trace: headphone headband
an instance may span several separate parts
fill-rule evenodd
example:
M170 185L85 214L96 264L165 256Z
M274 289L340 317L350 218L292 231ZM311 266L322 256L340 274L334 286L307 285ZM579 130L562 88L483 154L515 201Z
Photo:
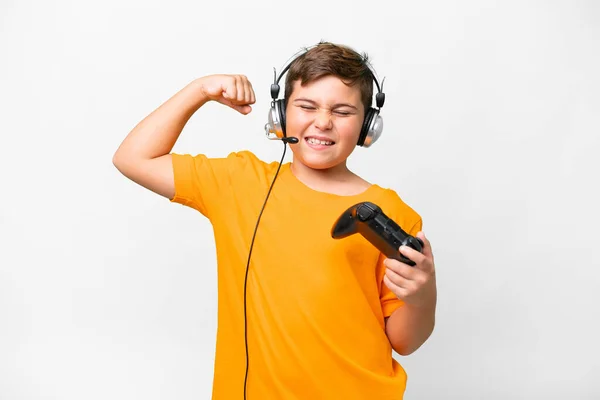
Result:
M271 96L273 100L277 100L279 93L280 87L279 82L283 76L289 69L295 60L305 54L312 49L319 45L314 45L303 50L295 54L291 59L284 67L278 76L274 66L274 82L271 86ZM385 101L385 94L382 92L385 79L385 76L381 83L381 87L377 79L376 73L370 63L362 56L362 62L366 65L370 72L373 80L377 88L376 101L377 107L382 108Z

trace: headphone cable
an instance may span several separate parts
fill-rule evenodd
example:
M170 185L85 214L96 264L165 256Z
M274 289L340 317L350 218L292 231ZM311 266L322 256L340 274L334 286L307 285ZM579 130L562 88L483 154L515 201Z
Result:
M249 267L253 246L259 223L268 199L286 154L287 145L287 141L283 139L284 148L282 157L272 182L268 191L261 210L258 217L250 246L244 280L244 327L245 343L246 363L246 367L244 383L244 400L246 399L246 392L248 376L249 366L248 338L247 327L246 297L247 289L247 282Z

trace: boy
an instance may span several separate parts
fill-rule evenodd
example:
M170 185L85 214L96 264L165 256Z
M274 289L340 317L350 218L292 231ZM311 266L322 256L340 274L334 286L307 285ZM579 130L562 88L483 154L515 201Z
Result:
M218 328L212 399L303 399L403 399L407 374L392 356L392 349L403 356L412 353L426 341L434 327L436 300L435 271L431 246L421 231L421 218L392 190L369 183L349 170L345 162L357 144L365 114L372 102L373 78L365 58L345 46L321 42L292 62L285 81L285 135L299 139L290 145L294 161L285 164L264 162L248 151L234 152L222 159L170 153L187 120L206 102L215 101L248 115L256 98L251 84L244 75L212 75L196 79L140 122L127 136L115 154L112 162L127 178L173 201L196 209L211 221L216 242L218 270ZM386 258L359 234L338 241L330 237L331 226L344 210L360 201L372 201L410 234L419 236L425 244L422 254L408 248L401 248L403 254L417 263L414 267Z

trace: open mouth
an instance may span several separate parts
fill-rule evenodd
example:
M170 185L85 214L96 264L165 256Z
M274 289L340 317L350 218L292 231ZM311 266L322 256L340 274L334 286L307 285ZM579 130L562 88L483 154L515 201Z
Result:
M305 139L308 144L315 146L330 146L334 144L335 144L335 142L326 140L323 140L311 137L308 137Z

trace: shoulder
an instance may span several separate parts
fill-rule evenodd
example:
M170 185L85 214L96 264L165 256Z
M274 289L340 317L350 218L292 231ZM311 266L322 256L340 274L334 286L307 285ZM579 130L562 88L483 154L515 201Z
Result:
M229 153L225 158L233 162L247 163L254 164L265 164L265 162L258 157L255 153L249 150L241 150L235 151Z
M241 161L254 162L258 163L262 162L258 156L249 150L239 150L237 151L233 151L228 153L224 156L210 156L204 153L198 153L194 154L186 153L171 153L172 156L181 157L190 157L196 159L218 160Z
M171 153L174 165L178 167L176 172L190 170L196 175L204 179L212 177L222 177L225 175L231 175L232 179L236 177L240 178L247 177L254 175L268 175L273 168L273 165L279 163L267 163L260 158L253 152L249 150L239 150L220 155L210 156L204 153L198 153L194 154L186 153Z
M222 169L230 184L241 184L245 187L254 187L259 188L265 185L269 185L279 166L279 162L275 161L266 161L250 150L232 151L225 157L220 160L225 165Z
M194 159L199 160L206 161L216 166L220 165L229 169L237 170L241 168L247 170L267 168L268 164L257 156L255 153L249 150L239 150L230 152L222 156L208 156L204 154L198 154L193 157Z
M406 231L412 234L416 234L422 227L422 216L410 205L394 190L390 188L380 188L380 206L386 215L395 221Z
M242 167L250 173L266 174L269 175L279 167L279 161L266 161L250 150L240 150L228 154L227 159L235 165Z

